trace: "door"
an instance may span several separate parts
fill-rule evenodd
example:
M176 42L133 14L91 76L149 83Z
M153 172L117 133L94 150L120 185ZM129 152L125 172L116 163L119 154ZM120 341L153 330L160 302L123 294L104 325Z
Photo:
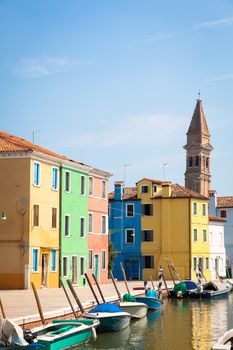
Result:
M201 271L202 275L203 277L204 275L204 271L203 266L204 268L203 259L204 258L199 258L199 270Z
M94 274L97 280L99 279L99 257L100 256L96 255L94 257Z
M43 252L42 257L42 283L41 281L42 286L47 287L48 285L48 260L49 260L48 258L48 254L44 254Z
M72 282L73 284L77 284L77 267L78 261L77 256L72 256Z
M130 279L133 280L139 280L139 260L131 260L130 263Z

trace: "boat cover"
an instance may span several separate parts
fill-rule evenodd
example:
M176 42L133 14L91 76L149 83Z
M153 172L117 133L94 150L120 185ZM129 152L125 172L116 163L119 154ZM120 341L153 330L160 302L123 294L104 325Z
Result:
M124 311L114 304L110 304L104 303L105 304L100 304L98 305L89 312L90 313L106 312L111 313L124 312Z
M134 296L128 293L127 293L123 295L123 301L126 302L136 302L136 300Z
M190 281L184 281L185 285L186 285L186 289L189 291L193 290L198 288L197 284L193 281L189 280Z
M14 346L15 345L24 346L29 344L25 341L23 334L23 330L15 323L12 320L8 319L1 319L0 322L0 344L3 343L7 343Z
M179 292L181 292L183 294L187 291L186 284L184 282L180 282L180 283L174 285L173 291L177 294Z
M149 289L151 290L147 290L145 294L148 298L149 297L158 298L158 296L155 290L153 289Z

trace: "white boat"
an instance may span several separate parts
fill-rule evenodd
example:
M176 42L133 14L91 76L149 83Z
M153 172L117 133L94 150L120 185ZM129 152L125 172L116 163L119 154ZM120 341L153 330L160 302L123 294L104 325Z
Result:
M132 318L140 319L146 316L148 310L148 306L146 304L139 302L121 301L123 302L118 302L117 305L123 310L128 313L132 316Z
M82 316L86 318L99 320L100 324L97 328L97 331L116 331L121 330L127 327L129 325L132 315L127 312L125 312L118 307L114 304L100 304L88 312L84 312Z
M232 349L233 341L233 329L231 329L229 330L223 334L223 336L213 345L212 349L215 350L230 350Z

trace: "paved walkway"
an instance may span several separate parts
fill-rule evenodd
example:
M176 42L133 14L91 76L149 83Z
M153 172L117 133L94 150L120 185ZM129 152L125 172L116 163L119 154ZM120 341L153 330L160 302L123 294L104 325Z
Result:
M40 319L34 295L32 290L0 290L0 295L6 316L7 317L13 319L19 324L23 324L36 321ZM71 313L71 309L62 288L53 288L51 289L39 289L38 292L45 318L48 318L65 315ZM85 308L91 307L95 300L89 287L85 286L86 287L79 287L75 288L77 294ZM106 284L101 286L106 301L117 300L117 295L111 280ZM143 281L130 281L128 283L130 291L134 294L140 294L140 291L133 291L133 287L143 287ZM127 292L124 282L118 280L117 285L122 295ZM67 287L67 291L74 305L76 304ZM95 285L94 289L100 301L101 300L100 296ZM168 283L169 288L172 283Z

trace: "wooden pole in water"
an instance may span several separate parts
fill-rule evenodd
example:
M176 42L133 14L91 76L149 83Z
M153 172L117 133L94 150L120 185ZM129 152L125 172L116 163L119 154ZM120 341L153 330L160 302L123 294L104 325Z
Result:
M1 298L0 299L0 306L2 315L4 319L6 319L6 315L4 309Z
M84 274L90 288L95 299L98 305L100 304L100 303L94 290L89 279L88 275L85 273Z
M125 284L128 294L130 294L130 292L127 282L125 273L122 262L120 262L120 266L123 276Z
M67 283L73 296L75 300L78 305L81 312L84 313L84 309L81 303L79 297L78 299L77 293L76 293L71 281L71 279L70 281L68 278Z
M167 296L169 296L169 293L167 284L166 280L164 276L164 273L162 273L162 276L165 287L167 292Z
M119 301L122 301L122 298L118 288L117 287L114 277L112 273L112 271L109 272L111 278L116 291L118 295Z
M162 299L162 279L163 271L161 267L161 264L160 267L158 271L159 278L158 285L158 298L161 299Z
M45 321L43 314L41 305L37 291L35 286L33 282L31 282L31 284L33 291L36 301L38 310L40 315L41 320L43 325L45 325L46 322Z
M172 272L170 265L168 263L168 266L172 280L174 285L175 285L175 282Z
M61 284L67 299L71 308L75 318L79 318L78 317L75 311L70 299L65 287L63 282L62 279L63 278L60 278L60 282Z
M151 281L153 289L156 290L155 287L154 282L152 278L152 276L150 276Z
M92 276L95 282L99 292L103 301L103 303L106 303L104 296L98 282L95 275L93 273Z

